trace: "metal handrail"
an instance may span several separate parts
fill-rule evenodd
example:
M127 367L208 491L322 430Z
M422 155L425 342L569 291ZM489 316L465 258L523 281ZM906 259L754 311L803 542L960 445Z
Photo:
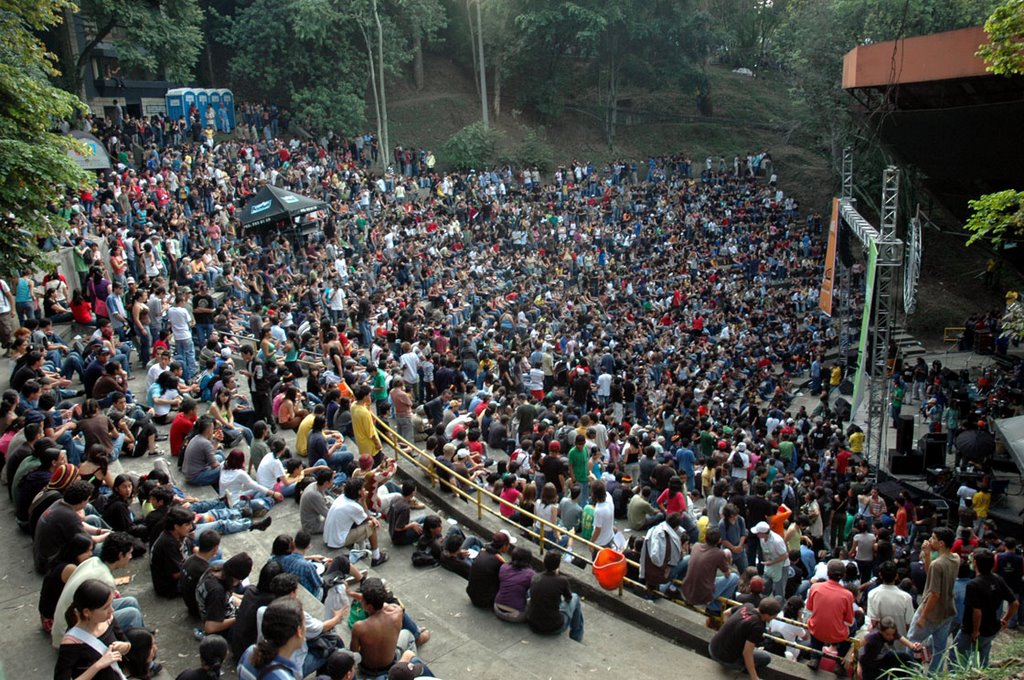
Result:
M485 511L505 522L512 523L521 531L538 540L542 555L546 541L553 544L550 549L558 549L592 565L594 560L577 554L567 547L563 547L530 528L522 526L482 503L485 496L501 505L516 509L522 515L557 533L565 533L571 536L569 546L575 540L598 551L606 546L600 546L544 519L532 513L520 509L514 504L483 488L469 479L449 469L448 474L462 483L476 488L476 494L471 494L455 484L449 485L458 496L467 500L474 499L477 505L478 520L482 518ZM376 414L371 414L378 429L385 431L382 439L399 455L403 457L427 474L434 485L438 482L438 475L432 465L427 465L408 452L410 450L434 464L436 459L406 439ZM724 610L715 616L701 608L655 590L649 590L645 584L626 578L622 581L716 621L720 624L724 618ZM843 657L765 633L764 637L784 645L808 652L841 660ZM807 629L806 622L776 616L778 620ZM741 605L738 601L719 596L718 600L729 607ZM851 637L847 640L853 644L855 664L859 640ZM639 568L639 563L626 559L628 565ZM623 590L621 585L618 590L621 598ZM682 582L675 579L673 583L678 585ZM404 444L404 448L399 448L398 443Z

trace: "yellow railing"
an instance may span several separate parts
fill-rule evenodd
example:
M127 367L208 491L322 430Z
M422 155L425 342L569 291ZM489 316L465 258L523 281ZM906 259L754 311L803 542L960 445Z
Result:
M593 565L593 557L576 554L570 547L576 542L597 551L602 547L517 506L452 470L448 470L448 475L458 483L448 483L449 487L461 498L474 501L477 508L477 519L481 520L485 512L513 526L538 541L539 550L542 555L547 542L551 547ZM373 415L381 439L393 449L396 453L428 475L433 486L439 483L434 457L403 437L381 418ZM643 584L626 577L624 582L713 620L719 625L722 621L722 614L713 615L700 608L656 590L650 590ZM520 525L484 503L484 498L513 509L541 526L540 532ZM766 638L801 651L842 660L838 655L816 650L808 646L765 633ZM569 547L563 547L543 536L545 528L551 530L555 536L566 534L570 535ZM807 629L805 622L778 616L778 620ZM720 596L719 601L726 607L736 606L742 603ZM855 664L860 641L850 637L853 648L853 662ZM627 564L639 570L640 564L627 558ZM467 492L462 486L475 489L475 493ZM682 583L677 579L673 583L678 587ZM622 597L623 589L621 584L618 591Z

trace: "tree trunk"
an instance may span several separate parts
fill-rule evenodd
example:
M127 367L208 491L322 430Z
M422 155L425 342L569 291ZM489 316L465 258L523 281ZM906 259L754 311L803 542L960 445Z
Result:
M486 73L484 47L482 32L483 31L481 9L481 0L476 0L477 27L478 49L480 85L482 112L482 121L485 129L489 127L489 120L487 96Z
M493 116L496 121L499 119L501 111L502 68L503 60L503 50L499 49L495 56L494 73Z
M380 99L376 79L376 71L375 60L373 55L372 44L365 26L359 21L359 25L364 38L364 42L366 46L368 59L368 69L373 97L374 108L376 116L378 146L383 143L383 132ZM385 148L380 148L379 159L382 164L382 167L386 167L387 163L386 158L389 151Z
M413 37L413 63L414 81L416 90L422 90L424 85L424 70L423 61L422 36L417 30Z
M210 87L216 87L215 78L215 73L213 63L212 47L208 41L204 48L208 79Z
M477 94L480 95L478 66L476 40L474 25L471 8L471 0L466 0L467 19L467 23L469 31L469 40L471 48L472 64L474 76L474 83Z
M377 29L378 51L379 84L381 117L383 133L382 143L386 154L390 153L389 133L385 87L384 55L383 54L383 34L382 27L377 8L377 0L373 0L372 7Z

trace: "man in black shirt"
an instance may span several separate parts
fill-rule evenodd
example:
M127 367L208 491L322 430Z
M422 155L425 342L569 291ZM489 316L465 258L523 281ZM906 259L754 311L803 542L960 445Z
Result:
M1018 550L1018 540L1013 537L1007 537L1003 543L1003 552L997 553L996 573L1001 576L1011 590L1017 594L1019 601L1024 590L1024 558ZM1009 630L1015 630L1021 617L1021 611L1019 607L1017 620L1011 619L1008 625Z
M491 544L483 548L473 562L466 590L474 606L489 609L493 608L494 600L499 588L499 572L501 567L505 562L503 555L507 554L516 541L507 530L500 530L493 535Z
M569 628L569 638L577 642L583 642L584 624L579 596L570 590L568 579L557 571L563 558L558 551L548 551L544 557L545 571L535 576L530 588L526 614L526 619L531 629L536 633L544 635L557 635Z
M1019 604L1015 595L1000 576L993 573L996 556L987 548L977 548L972 552L971 557L977 576L967 584L963 608L963 617L960 630L955 641L955 658L963 665L972 663L973 655L977 652L980 668L988 667L992 642L1001 629L1007 627L1010 621L1015 619ZM1000 621L999 615L1003 602L1008 603L1008 608Z
M413 481L404 481L401 488L401 496L393 501L387 516L392 543L397 546L410 545L416 542L423 533L423 525L418 521L413 521L410 516L411 510L411 503L415 495L416 487Z
M185 508L173 507L167 513L163 530L152 547L150 568L154 589L159 596L170 598L177 597L180 591L180 581L182 577L182 566L184 561L192 552L192 541L188 538L194 527L194 513Z
M50 565L50 560L57 556L73 535L86 532L94 543L102 542L110 532L106 530L98 529L84 523L80 514L89 503L94 488L90 482L79 480L70 485L65 492L62 500L56 502L45 511L40 519L35 532L33 550L34 565L38 573L45 574Z
M233 592L241 582L248 577L252 569L252 558L244 552L233 556L221 566L212 567L202 576L196 590L196 598L203 625L203 630L207 635L219 634L232 641L232 628L236 621L237 604Z
M745 604L732 610L725 622L709 642L709 656L728 668L747 671L750 680L759 680L759 671L768 666L771 660L771 654L755 648L761 644L767 624L781 612L781 605L776 598L771 597L764 599L756 608L751 604Z
M207 289L206 281L199 281L196 285L196 293L193 298L193 313L198 346L203 349L213 330L216 305L214 299Z
M207 530L198 537L195 552L186 559L182 565L181 588L181 594L189 614L194 617L199 617L199 610L196 598L196 588L200 579L210 566L210 560L215 558L220 548L221 536L216 530Z

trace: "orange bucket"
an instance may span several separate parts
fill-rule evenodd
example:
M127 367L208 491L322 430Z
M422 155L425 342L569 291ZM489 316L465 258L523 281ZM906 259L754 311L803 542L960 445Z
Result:
M627 572L628 565L624 555L610 548L602 548L598 553L593 566L593 572L599 584L603 588L607 590L616 590L621 587Z

